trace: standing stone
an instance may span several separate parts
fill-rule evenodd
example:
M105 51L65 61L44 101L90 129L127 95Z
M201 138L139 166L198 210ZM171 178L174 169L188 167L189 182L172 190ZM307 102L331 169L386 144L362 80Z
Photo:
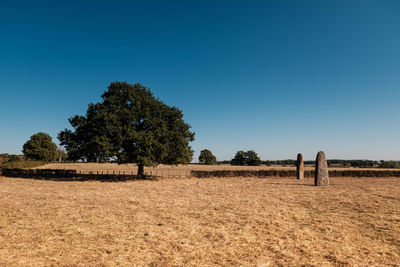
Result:
M318 152L315 164L315 186L324 186L329 185L329 179L328 168L325 154L323 151L319 151L321 152Z
M301 153L300 153L297 155L296 172L297 179L302 180L304 179L304 164L303 157Z

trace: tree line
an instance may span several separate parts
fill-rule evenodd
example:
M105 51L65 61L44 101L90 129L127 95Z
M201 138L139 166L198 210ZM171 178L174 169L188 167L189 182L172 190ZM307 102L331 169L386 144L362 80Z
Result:
M76 115L68 119L72 129L65 129L58 134L58 138L63 148L57 147L48 134L41 132L33 135L23 146L23 154L29 159L46 161L63 160L87 162L97 162L136 163L138 167L138 176L144 176L144 166L155 166L159 164L187 164L192 161L194 152L189 143L194 141L195 133L191 131L191 126L183 120L183 112L175 106L169 106L154 96L150 89L137 83L133 85L126 82L112 82L101 96L101 102L89 104L85 115ZM238 151L231 160L218 162L216 157L209 149L205 149L200 152L199 160L200 164L209 164L228 163L234 165L248 166L269 165L286 165L291 166L295 165L295 160L262 161L254 150ZM327 160L330 166L400 168L400 163L392 161L346 160L335 160ZM305 164L313 164L313 161L305 161ZM19 160L11 156L9 160Z

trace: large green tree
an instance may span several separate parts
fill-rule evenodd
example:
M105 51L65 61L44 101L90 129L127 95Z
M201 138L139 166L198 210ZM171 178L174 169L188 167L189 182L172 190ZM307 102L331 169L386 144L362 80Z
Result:
M58 138L67 151L69 160L80 160L94 162L115 161L119 163L138 163L138 176L144 176L144 166L154 166L158 164L187 164L192 160L193 152L189 144L194 138L194 133L190 131L191 126L184 121L182 111L175 107L168 106L153 95L149 89L139 84L132 85L125 82L114 82L109 85L108 89L102 96L102 101L96 104L90 103L85 116L76 115L69 120L74 130L66 129L59 134Z
M31 136L29 140L23 145L23 154L29 159L40 160L49 162L55 160L57 153L57 146L52 140L51 136L45 133L41 132Z
M199 162L206 165L212 165L216 164L216 158L209 149L205 149L201 151L199 157Z

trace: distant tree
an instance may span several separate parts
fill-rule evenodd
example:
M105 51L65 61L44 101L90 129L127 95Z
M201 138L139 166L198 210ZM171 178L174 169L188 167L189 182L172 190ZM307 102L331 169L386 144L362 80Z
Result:
M41 132L31 136L29 140L23 145L23 151L22 151L26 158L36 160L45 161L49 162L55 160L57 152L57 147L55 143L53 143L52 138L46 133Z
M168 106L155 97L149 89L139 84L132 85L125 82L112 82L102 97L102 101L95 104L90 103L85 116L75 116L69 119L74 131L66 129L59 134L58 138L67 151L68 158L72 160L80 160L96 162L113 161L120 163L138 163L138 176L144 176L144 166L154 166L161 163L168 164L187 164L192 160L193 152L189 144L194 138L194 134L190 130L191 126L184 122L182 111L175 107Z
M260 165L261 161L257 154L257 153L252 150L246 152L242 151L238 151L235 156L231 161L231 164L234 165L243 165L241 166L247 165L252 166L256 166Z
M379 167L382 168L391 168L395 169L396 168L400 168L400 162L396 161L387 161L381 160Z
M252 150L246 152L246 161L247 165L252 166L259 166L261 162L261 161L256 152Z
M207 165L213 165L217 163L216 158L209 149L205 149L200 152L199 161L201 163Z
M247 165L246 156L246 152L242 151L238 151L235 155L235 157L231 160L231 164L234 165Z

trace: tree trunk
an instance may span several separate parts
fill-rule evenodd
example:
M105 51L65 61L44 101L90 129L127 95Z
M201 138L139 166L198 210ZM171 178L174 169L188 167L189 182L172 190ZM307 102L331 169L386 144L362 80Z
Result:
M140 178L144 177L144 165L142 164L138 164L138 168L137 177Z

